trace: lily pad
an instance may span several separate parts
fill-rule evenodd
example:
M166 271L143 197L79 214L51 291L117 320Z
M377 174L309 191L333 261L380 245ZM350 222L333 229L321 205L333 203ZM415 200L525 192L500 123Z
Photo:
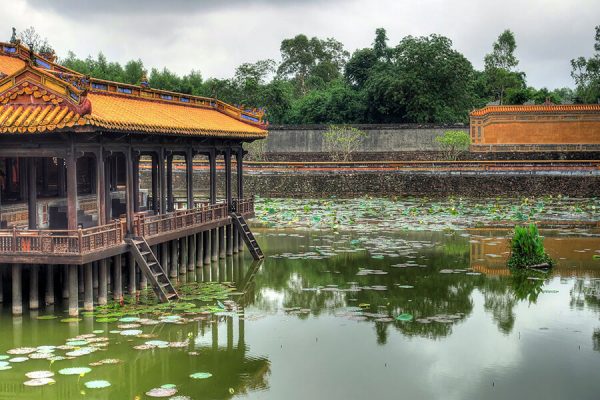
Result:
M59 374L64 375L83 375L88 373L91 372L91 368L87 367L76 367L72 368L65 368L58 371Z
M160 386L162 387L160 388L167 389L176 389L177 386L174 384L165 384Z
M130 329L132 330L125 330L120 332L120 335L125 336L134 336L138 335L142 333L142 330Z
M33 387L42 386L55 383L55 380L51 378L39 378L37 379L32 379L23 383L25 384L23 385Z
M212 377L212 374L207 372L198 372L193 374L192 375L191 373L190 378L195 379L206 379Z
M29 360L29 358L27 357L15 357L8 360L9 361L12 363L19 363L24 362Z
M404 313L397 316L396 319L398 321L406 322L414 320L412 315L407 313Z
M61 319L60 322L67 323L73 323L83 321L81 320L83 319L79 318L72 317L70 318Z
M173 388L154 388L146 392L146 396L151 397L170 397L176 394L177 393L177 389Z
M49 371L33 371L25 374L26 377L30 379L37 379L50 378L54 376L55 375L53 372Z
M59 317L52 315L45 315L41 316L37 316L36 319L41 320L51 320L56 319Z
M86 388L91 389L99 389L109 387L111 386L111 383L105 380L92 380L94 381L89 381L84 384Z

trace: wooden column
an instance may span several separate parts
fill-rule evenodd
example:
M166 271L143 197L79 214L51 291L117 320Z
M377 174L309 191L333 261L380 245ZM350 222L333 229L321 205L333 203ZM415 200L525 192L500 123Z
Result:
M160 202L159 183L159 167L160 163L157 153L152 153L151 168L151 186L153 203L152 205L152 209L155 214L158 214L160 206Z
M211 261L211 232L209 231L204 231L202 235L203 235L203 264L205 265L209 265Z
M30 278L29 283L30 281L29 290L29 307L31 310L35 310L39 309L39 265L30 265Z
M211 253L211 261L218 261L219 256L218 247L218 236L217 232L218 230L219 229L215 228L210 230Z
M49 195L48 191L49 183L48 162L48 158L44 157L42 158L41 159L41 164L42 186L42 192L44 196L48 196Z
M36 159L31 157L27 159L27 184L28 206L28 223L29 229L37 229L38 227L37 197L37 186L36 182L37 178L37 174Z
M22 157L17 158L18 163L18 167L19 187L19 192L20 200L24 200L27 196L27 159Z
M225 187L226 201L229 207L232 201L232 186L231 155L231 151L229 148L225 150L224 155L225 180Z
M195 263L197 268L201 267L203 263L203 238L204 232L200 232L196 234L196 259Z
M218 248L219 254L219 258L225 258L226 256L225 241L225 228L226 227L222 226L218 228L219 242Z
M243 156L244 154L243 149L239 149L236 154L237 179L237 197L238 199L242 199L244 195L243 190Z
M187 201L187 209L193 209L195 205L194 204L193 176L193 158L194 154L191 148L188 148L186 152L186 179Z
M76 158L74 146L72 144L70 154L66 157L67 179L67 210L68 230L76 230L78 225L77 216L77 187Z
M244 151L242 147L236 152L236 156L237 178L238 182L237 187L237 196L240 200L244 198L243 183L243 161ZM244 245L244 241L242 237L242 232L238 232L236 228L237 233L236 234L238 251L243 251Z
M122 255L117 255L113 257L113 276L112 280L113 286L113 299L119 301L121 298L123 293L122 290Z
M229 224L225 226L225 233L226 239L225 243L226 247L226 255L229 256L233 255L233 225L234 224L230 223Z
M11 272L12 284L12 315L21 315L23 310L22 301L22 264L12 264Z
M159 212L164 215L167 211L166 195L167 189L167 177L165 169L165 150L162 146L158 155L158 163L159 185Z
M104 167L104 187L103 191L104 195L105 211L104 218L105 224L112 220L112 206L111 187L111 183L112 163L110 158L105 154L103 154L104 160L103 159Z
M217 177L216 170L216 155L214 151L209 152L209 180L210 184L209 189L209 200L212 205L216 203L217 190L216 181Z
M187 236L179 239L180 258L179 265L179 271L180 275L183 275L187 273L188 255L188 238Z
M130 251L128 254L128 262L127 260L128 268L128 284L129 294L133 295L134 294L135 294L137 290L136 283L136 264L135 259L132 253Z
M126 184L126 218L127 234L133 234L133 222L135 210L134 207L135 200L134 185L134 176L133 157L132 150L129 146L125 152Z
M196 254L197 250L196 246L197 242L197 236L195 233L194 235L190 235L188 238L188 246L189 250L188 261L188 270L191 271L195 270L196 264Z
M134 212L140 212L139 187L139 182L140 178L139 173L140 153L134 151L132 155L133 188L132 192L133 198Z
M167 211L169 212L174 211L173 183L173 156L171 152L167 156L166 186L167 196Z
M171 241L170 256L170 276L171 278L175 278L177 277L178 269L178 240L176 239Z
M161 250L160 253L161 261L161 265L166 274L169 274L169 247L167 242L165 242L160 245Z
M107 291L108 287L107 283L108 273L108 259L103 259L99 261L99 276L98 299L98 304L103 305L107 304L107 295L108 295Z
M46 265L45 270L46 268L45 281L46 279L45 294L45 304L50 305L54 304L55 300L54 281L54 271L55 265Z
M57 161L57 193L58 197L66 197L66 169L65 160L60 157Z
M0 264L0 304L4 302L4 265Z
M83 266L84 270L84 311L93 311L93 276L92 263L87 263Z
M102 225L106 224L107 220L106 204L106 192L105 194L106 186L106 180L103 150L101 146L95 153L96 161L96 199L98 214L98 225Z
M79 293L78 286L78 265L68 265L68 279L69 297L68 308L69 316L74 317L78 316L78 297Z

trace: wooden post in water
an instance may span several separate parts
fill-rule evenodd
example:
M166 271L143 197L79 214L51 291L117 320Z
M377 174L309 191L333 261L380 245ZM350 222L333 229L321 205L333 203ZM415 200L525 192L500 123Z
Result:
M22 315L22 269L21 271L22 265L20 264L12 264L11 272L12 282L12 315Z
M219 242L219 247L218 245L219 253L219 259L220 257L222 259L226 257L225 242L225 228L226 227L222 226L218 228Z
M84 275L83 268L78 268L78 288L79 294L84 294L84 288L85 290L84 283Z
M69 316L74 317L78 316L78 296L79 292L78 287L78 273L79 265L68 265L68 277L69 297L68 308Z
M29 283L30 281L29 290L29 307L31 310L35 310L39 309L39 265L35 264L30 266L30 278Z
M242 200L244 196L243 185L243 162L244 150L240 148L236 154L237 160L236 166L237 168L237 179L238 183L237 186L237 191L238 199ZM241 253L244 248L244 241L242 237L242 232L238 231L237 234L237 238L238 249Z
M211 249L211 261L218 261L219 256L218 249L218 241L217 228L213 228L215 229L211 229L210 233Z
M203 265L203 256L204 258L203 251L203 236L204 232L199 232L196 236L196 267L199 268Z
M69 272L68 265L61 265L60 268L61 275L62 289L62 298L64 299L68 299L69 297L69 287L68 283L69 277Z
M103 259L99 261L98 282L99 286L98 287L98 305L107 305L107 298L108 292L107 294L108 285L107 287L108 269L108 259Z
M188 238L187 236L179 239L180 251L180 256L179 271L180 275L184 275L187 273L188 255Z
M2 264L0 264L0 304L4 302L4 265Z
M117 301L121 299L123 293L122 290L122 255L117 255L113 257L113 299Z
M203 264L206 265L210 265L211 261L211 232L208 230L203 232Z
M191 271L195 270L196 266L196 255L197 247L196 249L197 240L197 236L198 235L194 234L189 236L188 241L189 250L188 263L188 270Z
M173 278L177 278L178 274L178 241L179 240L175 239L171 241L170 252L170 277Z
M127 266L128 264L128 290L130 295L134 295L135 294L137 290L136 285L136 264L134 256L130 251L128 254Z
M226 255L228 256L232 256L233 254L233 224L231 223L225 226L226 233L225 231L226 237Z
M97 291L99 288L99 263L100 262L96 261L92 263L93 281L93 287L94 291Z
M54 296L55 296L54 285L54 273L55 265L46 265L46 272L45 277L46 275L45 296L45 305L53 305L55 301Z
M160 255L161 265L166 274L168 275L170 270L169 269L169 253L168 251L169 247L167 242L163 242L165 243L161 243L160 247L161 247Z
M86 263L83 268L84 268L84 311L93 311L94 306L93 299L93 270L92 263Z

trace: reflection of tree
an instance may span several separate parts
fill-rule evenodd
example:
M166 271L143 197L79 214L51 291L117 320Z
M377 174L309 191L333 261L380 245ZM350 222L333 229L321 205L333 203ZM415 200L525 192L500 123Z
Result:
M506 334L510 333L514 327L515 317L513 310L518 301L514 293L510 288L508 283L510 279L503 277L497 278L487 278L483 286L484 298L484 307L486 311L491 312L494 320L497 324L500 331Z
M482 289L484 296L484 308L491 313L499 328L503 333L507 334L511 332L514 326L515 320L515 315L512 309L521 301L527 300L530 303L535 303L539 295L542 291L544 281L540 277L541 272L537 272L533 270L521 270L513 269L511 273L510 277L490 277L485 280Z

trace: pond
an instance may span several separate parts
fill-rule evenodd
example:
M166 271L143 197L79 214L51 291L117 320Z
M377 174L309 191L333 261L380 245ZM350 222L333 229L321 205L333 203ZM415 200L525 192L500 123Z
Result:
M267 257L262 264L253 263L246 252L188 274L182 287L185 300L174 306L129 305L102 310L101 314L82 316L80 321L68 322L61 306L13 318L7 305L0 316L0 399L148 399L161 395L173 399L364 399L503 399L508 398L597 399L600 385L596 376L600 366L600 232L595 227L597 200L546 200L541 212L531 213L522 200L496 202L503 217L495 221L466 200L454 203L407 199L402 207L392 200L359 199L342 201L262 200L253 229ZM548 273L512 274L505 266L509 231L493 222L511 221L518 211L529 219L590 222L584 227L542 229L547 249L558 265ZM211 281L198 290L195 281ZM402 216L409 203L416 210Z

